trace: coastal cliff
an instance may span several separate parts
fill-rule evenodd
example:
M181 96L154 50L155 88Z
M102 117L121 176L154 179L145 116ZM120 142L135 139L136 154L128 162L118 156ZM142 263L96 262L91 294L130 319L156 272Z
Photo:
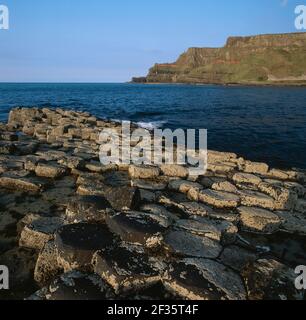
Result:
M155 64L149 71L147 77L137 78L133 78L132 82L153 83L185 83L220 84L273 84L302 85L306 85L306 33L293 33L289 34L262 35L245 37L229 37L225 46L221 48L190 48L179 57L177 61L173 63Z

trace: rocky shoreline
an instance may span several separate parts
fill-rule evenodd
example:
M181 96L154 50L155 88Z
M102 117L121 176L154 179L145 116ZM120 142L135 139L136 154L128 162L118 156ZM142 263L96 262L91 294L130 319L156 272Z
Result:
M12 110L7 124L0 124L0 265L7 265L10 271L10 291L0 291L0 299L44 299L51 300L74 299L186 299L224 300L303 299L303 292L296 290L294 268L306 262L306 173L298 170L287 171L270 168L267 164L250 162L232 153L208 151L208 170L205 176L189 177L187 167L177 165L154 167L127 165L101 165L98 156L99 147L98 140L99 133L104 127L120 128L120 124L99 119L87 113L58 109L18 108Z

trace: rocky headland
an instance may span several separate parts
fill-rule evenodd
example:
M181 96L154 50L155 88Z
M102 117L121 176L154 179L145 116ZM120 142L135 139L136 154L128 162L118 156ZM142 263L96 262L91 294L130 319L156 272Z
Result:
M10 291L0 291L0 296L5 299L44 299L49 300L76 299L195 299L220 300L303 299L303 292L295 289L295 267L306 263L306 174L299 170L279 170L262 163L255 163L242 158L233 153L208 151L208 172L204 176L189 177L187 167L176 165L151 166L117 165L104 166L99 161L98 135L102 129L108 127L121 128L120 124L99 119L87 113L59 109L17 108L10 112L8 123L0 125L0 265L6 265L10 271Z
M232 84L249 85L306 85L306 33L293 33L289 34L281 34L261 35L245 37L229 37L225 46L221 48L190 48L180 56L176 62L172 63L155 64L150 70L146 77L133 78L131 82L138 83L178 83L201 84L221 84L228 85Z

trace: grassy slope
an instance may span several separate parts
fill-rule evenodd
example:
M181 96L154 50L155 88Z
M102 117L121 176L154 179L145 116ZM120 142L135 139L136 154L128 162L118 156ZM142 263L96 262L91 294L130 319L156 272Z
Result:
M293 41L292 45L276 47L271 46L245 47L226 47L219 49L190 49L180 57L176 63L172 64L155 65L150 71L147 78L147 82L162 82L224 83L247 83L270 84L274 83L295 84L306 83L306 45L300 43L296 46Z

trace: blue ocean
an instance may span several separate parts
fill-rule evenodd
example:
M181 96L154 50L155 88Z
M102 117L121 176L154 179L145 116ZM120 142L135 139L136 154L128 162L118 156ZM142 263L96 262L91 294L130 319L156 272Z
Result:
M10 109L17 106L58 107L87 111L102 118L120 120L130 120L148 128L201 128L208 129L208 149L235 152L248 159L255 161L264 161L275 167L286 168L296 167L306 169L306 88L292 87L254 87L205 85L201 86L185 85L98 84L2 84L0 86L0 121L6 121Z

